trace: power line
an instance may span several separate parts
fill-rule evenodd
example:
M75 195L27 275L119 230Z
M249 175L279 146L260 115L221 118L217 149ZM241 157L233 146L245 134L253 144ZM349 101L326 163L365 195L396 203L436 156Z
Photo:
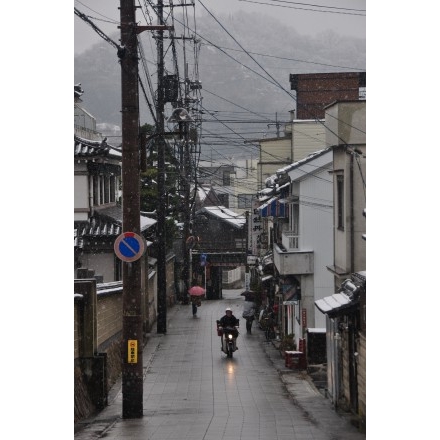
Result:
M333 67L353 70L357 69L364 72L365 68L360 68L344 66L335 65L323 63L309 61L291 58L265 54L254 52L249 51L248 53L251 54L271 58L289 61L293 61L307 64L322 65L320 66ZM214 45L213 47L219 48L227 50L246 53L246 52L242 50L217 46ZM204 44L205 46L209 47L213 46L210 44Z
M102 38L113 46L118 50L118 54L122 53L123 49L121 46L120 46L109 37L91 21L89 17L80 11L75 7L74 8L74 13L80 18L92 27Z
M291 6L277 5L270 3L263 2L259 2L252 0L239 0L239 1L258 4L266 5L274 7L278 7L295 9L315 12L326 13L339 14L346 15L361 16L365 17L365 14L361 14L350 12L334 11L318 9L314 9ZM301 4L301 3L288 2L284 1L283 3ZM353 9L339 8L332 7L338 9L352 10L357 11ZM326 8L326 6L317 6L315 7ZM280 0L274 0L277 1L282 1ZM316 6L314 5L308 5L311 6ZM331 6L327 8L332 8Z

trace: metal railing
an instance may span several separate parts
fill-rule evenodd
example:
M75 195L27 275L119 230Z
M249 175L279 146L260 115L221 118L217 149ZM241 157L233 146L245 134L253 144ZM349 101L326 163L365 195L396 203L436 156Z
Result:
M283 247L287 249L288 251L291 250L298 250L299 248L299 235L296 233L292 231L286 231L282 233L282 241Z

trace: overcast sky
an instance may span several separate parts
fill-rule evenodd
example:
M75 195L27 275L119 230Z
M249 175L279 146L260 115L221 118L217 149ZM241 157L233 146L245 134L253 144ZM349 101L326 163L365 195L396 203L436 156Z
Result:
M240 10L248 12L256 11L277 18L285 24L292 25L299 33L310 35L318 33L327 29L331 29L341 34L365 38L366 30L366 0L324 0L310 1L304 0L300 1L288 0L215 0L196 0L196 16L206 11L203 5L213 14L233 13ZM94 17L93 21L100 29L108 35L119 31L116 24L107 22L119 21L119 10L120 0L74 0L74 6L84 14ZM74 41L75 55L83 52L102 39L92 28L81 19L74 15ZM143 18L139 12L136 18L144 25ZM327 6L326 12L318 12L315 10L325 10L317 6ZM175 0L176 5L180 0ZM153 0L154 5L158 2ZM163 3L168 4L167 0Z

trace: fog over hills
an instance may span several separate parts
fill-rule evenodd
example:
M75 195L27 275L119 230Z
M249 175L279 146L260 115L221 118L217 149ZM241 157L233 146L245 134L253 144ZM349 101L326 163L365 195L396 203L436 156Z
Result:
M202 87L204 118L213 122L203 122L204 133L217 133L232 139L229 148L221 147L226 155L239 154L245 139L277 136L274 121L287 121L289 117L288 111L296 108L295 100L289 94L295 93L290 90L289 74L298 73L365 71L366 59L366 40L341 35L328 31L313 37L299 34L295 30L261 14L243 12L239 14L217 17L224 28L208 19L199 19L197 23L197 36L202 41L198 59L198 72ZM121 125L120 108L121 104L120 69L116 49L104 40L89 50L75 57L74 83L81 83L85 93L82 98L86 109L96 117L98 123ZM157 81L155 40L148 35L141 34L143 48L151 80L155 89ZM140 92L140 123L153 123L145 100ZM112 35L111 39L119 44L120 35ZM209 150L209 145L203 141L202 149ZM239 120L241 124L231 123L232 119ZM169 40L165 40L164 45L166 51ZM262 120L261 124L256 124L255 120ZM280 86L273 84L275 79ZM180 32L176 27L176 36ZM237 41L247 52L241 49ZM167 68L172 72L171 65ZM114 143L120 143L118 138Z

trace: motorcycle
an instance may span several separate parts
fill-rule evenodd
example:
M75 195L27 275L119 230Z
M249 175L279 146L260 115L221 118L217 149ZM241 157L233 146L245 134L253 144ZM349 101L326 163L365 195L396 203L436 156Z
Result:
M221 349L229 358L233 358L233 353L237 350L236 341L239 333L238 330L239 324L234 327L222 327L219 320L217 320L217 333L221 338Z

